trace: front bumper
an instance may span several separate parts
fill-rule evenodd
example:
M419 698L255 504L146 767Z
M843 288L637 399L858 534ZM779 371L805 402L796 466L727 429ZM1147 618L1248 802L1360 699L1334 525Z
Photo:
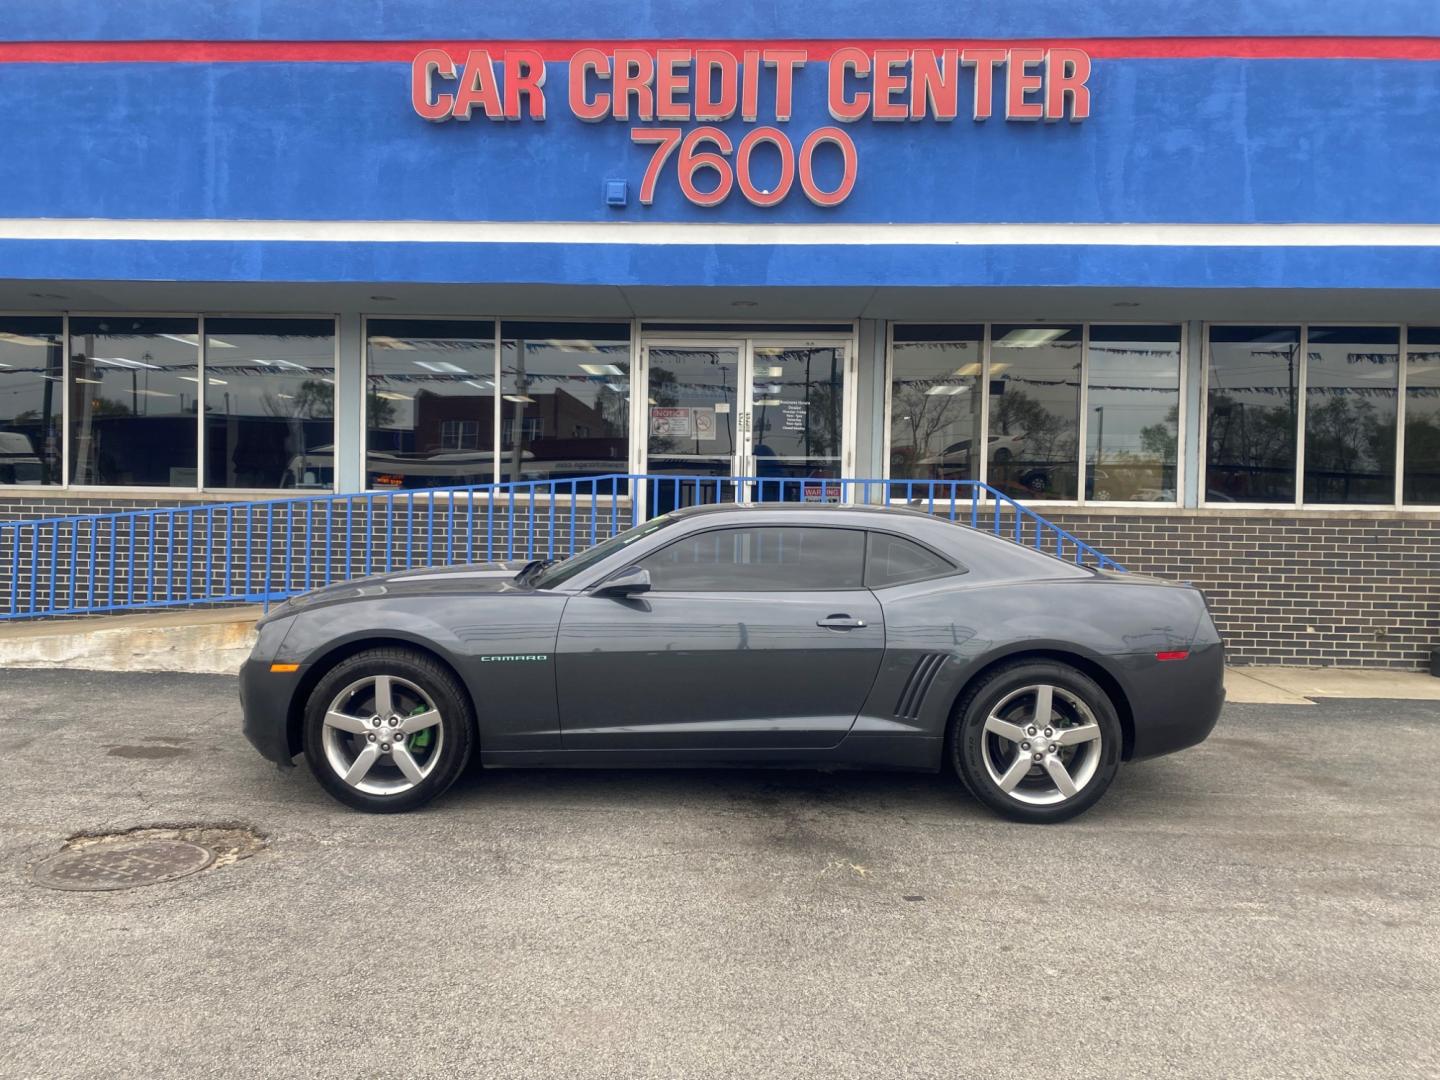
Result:
M291 705L299 679L299 673L271 673L269 661L259 661L252 657L242 664L239 676L239 688L243 719L243 734L262 756L282 767L291 767L298 748L291 743L290 718Z

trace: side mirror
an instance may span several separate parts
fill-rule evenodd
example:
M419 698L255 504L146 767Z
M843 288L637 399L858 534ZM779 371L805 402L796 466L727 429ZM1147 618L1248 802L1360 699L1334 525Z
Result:
M631 566L606 579L595 591L595 595L616 598L624 598L648 592L652 587L649 571L639 566Z

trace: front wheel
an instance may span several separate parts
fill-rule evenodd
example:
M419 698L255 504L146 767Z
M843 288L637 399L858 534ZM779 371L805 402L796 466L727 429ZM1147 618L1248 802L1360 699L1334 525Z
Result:
M1100 799L1118 771L1123 737L1115 709L1107 694L1088 676L1067 664L1049 661L1021 661L997 669L967 693L957 707L951 744L953 766L967 787L984 803L1008 818L1029 823L1051 823L1069 819L1088 809Z
M359 810L383 813L406 811L421 806L447 790L460 774L471 756L474 722L466 692L450 671L423 653L397 648L377 648L356 654L339 663L319 680L306 704L303 746L309 767L322 786L339 801Z

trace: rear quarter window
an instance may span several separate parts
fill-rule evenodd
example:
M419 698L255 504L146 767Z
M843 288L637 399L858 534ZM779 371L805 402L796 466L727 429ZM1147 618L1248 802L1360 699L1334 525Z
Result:
M865 585L870 588L881 588L941 577L963 572L963 568L918 543L893 534L869 532L867 542Z

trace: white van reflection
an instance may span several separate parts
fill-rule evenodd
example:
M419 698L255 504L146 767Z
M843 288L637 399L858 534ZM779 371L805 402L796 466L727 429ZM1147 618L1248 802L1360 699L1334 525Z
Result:
M13 484L28 484L43 482L43 466L28 435L17 432L0 432L0 483Z

